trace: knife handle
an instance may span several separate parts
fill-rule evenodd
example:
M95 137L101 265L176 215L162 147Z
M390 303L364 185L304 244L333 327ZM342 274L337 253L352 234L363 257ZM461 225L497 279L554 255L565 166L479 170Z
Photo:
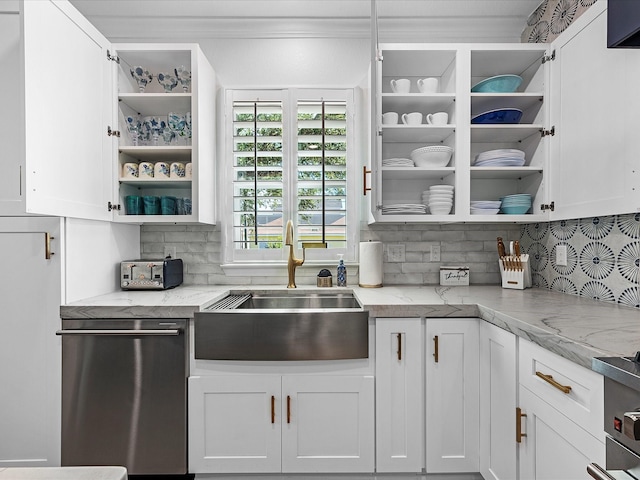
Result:
M497 237L497 245L498 253L501 258L505 256L506 254L505 247L502 237Z
M518 257L520 257L521 253L520 245L518 240L517 240L515 241L514 242L514 251L513 253Z

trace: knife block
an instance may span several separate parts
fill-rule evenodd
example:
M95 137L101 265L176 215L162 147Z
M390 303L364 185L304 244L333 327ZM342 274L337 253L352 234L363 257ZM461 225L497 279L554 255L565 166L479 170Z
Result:
M513 256L515 255L501 257L499 261L499 265L502 281L502 287L512 289L522 289L531 287L531 273L528 253L520 256Z

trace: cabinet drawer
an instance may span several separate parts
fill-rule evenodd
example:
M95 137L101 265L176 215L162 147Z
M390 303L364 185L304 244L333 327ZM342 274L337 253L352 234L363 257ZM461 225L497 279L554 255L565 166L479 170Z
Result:
M603 402L603 376L574 363L528 341L520 339L519 346L519 383L528 389L563 414L598 438L603 438ZM562 387L570 387L564 391Z

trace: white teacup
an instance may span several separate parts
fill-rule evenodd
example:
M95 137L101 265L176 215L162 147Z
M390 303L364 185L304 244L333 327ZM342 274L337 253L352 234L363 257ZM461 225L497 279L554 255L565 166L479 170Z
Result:
M446 125L448 122L448 114L445 112L439 112L435 113L426 115L426 120L428 124L433 125Z
M137 163L125 163L122 168L122 178L131 179L138 179L139 177L139 167Z
M388 113L383 113L382 118L382 123L385 124L398 124L399 114L396 112L386 112Z
M406 125L417 125L422 124L422 113L418 112L411 112L413 113L403 114L402 117L402 122Z
M154 178L154 164L151 162L141 162L139 165L139 177L142 179L150 179Z
M155 163L154 174L156 179L169 179L170 177L170 166L168 163L164 162L157 162Z
M421 93L435 93L438 91L439 79L435 77L428 77L430 78L418 79L417 84L418 88Z
M410 91L411 83L409 79L392 79L390 82L391 88L394 93L409 93Z

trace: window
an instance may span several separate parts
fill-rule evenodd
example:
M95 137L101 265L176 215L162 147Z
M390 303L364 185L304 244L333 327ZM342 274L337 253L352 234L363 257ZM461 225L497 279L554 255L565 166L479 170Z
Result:
M327 249L306 249L306 261L336 260L336 253L344 253L347 260L354 260L358 226L354 199L346 193L354 188L353 181L357 171L353 135L353 94L351 90L322 90L291 89L259 91L232 90L227 93L227 116L231 141L227 149L229 162L227 170L230 195L227 202L225 263L268 261L280 262L288 257L284 244L285 225L289 219L293 220L297 250L305 242L326 243Z

